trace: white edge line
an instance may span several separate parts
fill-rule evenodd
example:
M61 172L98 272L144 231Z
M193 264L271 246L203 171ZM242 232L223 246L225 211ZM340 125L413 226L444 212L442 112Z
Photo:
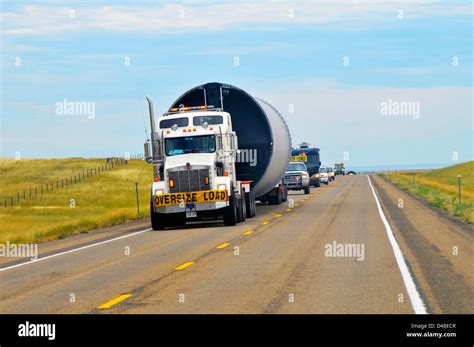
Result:
M424 303L420 296L410 272L406 263L405 258L396 240L393 232L383 211L379 200L376 194L369 175L367 175L368 181L375 199L379 214L385 227L388 237L389 241L391 245L399 268L408 294L414 311L417 314L427 314L426 308Z
M129 234L92 244L66 251L57 253L47 256L35 259L7 267L4 268L0 268L0 272L19 267L39 262L45 260L63 255L68 254L93 247L111 242L122 239L138 235L152 230L150 227L149 229L143 230Z

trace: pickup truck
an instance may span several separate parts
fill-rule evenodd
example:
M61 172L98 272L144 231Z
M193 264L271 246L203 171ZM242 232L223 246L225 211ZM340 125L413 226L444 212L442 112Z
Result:
M310 177L307 169L305 163L293 161L289 164L284 176L283 181L284 185L286 186L288 190L303 190L305 194L310 194Z

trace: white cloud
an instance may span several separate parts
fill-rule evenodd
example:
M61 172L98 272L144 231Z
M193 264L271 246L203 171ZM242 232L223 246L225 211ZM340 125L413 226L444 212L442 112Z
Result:
M444 16L471 15L470 5L442 4L435 0L401 1L382 1L372 2L367 0L301 1L297 3L267 0L248 2L205 2L185 1L180 4L157 5L151 2L147 5L118 5L96 6L90 5L66 6L50 4L21 6L15 11L2 12L2 30L4 34L22 36L51 34L82 31L98 30L118 32L132 32L146 34L187 32L196 30L209 31L223 31L231 29L246 30L264 29L275 30L287 25L333 25L333 28L346 27L347 25L365 27L373 21L386 22L397 19L398 11L403 8L405 19L411 19L423 16ZM70 18L73 12L75 18Z
M281 84L281 88L276 87L277 83L252 88L251 93L264 98L281 111L287 121L292 135L293 145L306 141L321 148L324 161L331 162L341 160L344 152L349 152L351 157L351 165L362 165L416 163L432 163L449 162L453 151L459 151L465 160L472 159L472 141L473 135L472 102L474 95L474 89L470 87L452 87L448 86L407 88L385 87L350 87L327 81L308 81L301 83L293 83ZM418 119L412 115L381 115L381 103L390 100L398 102L419 102L421 115ZM294 114L288 112L290 103L294 108Z

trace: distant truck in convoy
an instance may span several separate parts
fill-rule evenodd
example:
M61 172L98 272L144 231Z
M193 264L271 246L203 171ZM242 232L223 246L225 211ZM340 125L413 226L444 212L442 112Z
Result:
M336 163L335 166L335 175L341 175L345 176L345 172L344 163Z
M158 126L155 126L152 100L148 98L151 128L151 147L145 143L145 155L154 168L154 181L152 185L150 204L152 229L157 230L170 226L182 225L189 221L222 218L225 225L231 226L248 218L252 218L256 213L256 199L281 201L286 198L281 182L290 158L291 140L287 126L279 112L267 102L253 97L244 91L231 85L213 82L198 86L186 92L173 103L167 112L157 119Z
M320 156L320 149L318 148L310 147L310 143L304 142L297 147L299 148L292 148L291 161L296 161L303 162L306 166L308 173L310 177L310 185L314 187L320 187L321 182L319 170L321 165Z

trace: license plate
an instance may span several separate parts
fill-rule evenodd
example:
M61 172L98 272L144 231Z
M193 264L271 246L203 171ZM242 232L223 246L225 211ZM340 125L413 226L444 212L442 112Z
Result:
M186 214L186 218L196 218L197 216L197 212L193 211L187 211Z
M228 201L228 195L226 190L208 190L206 191L189 192L155 195L153 198L155 208L156 207L176 205L185 204L195 204L211 202Z

